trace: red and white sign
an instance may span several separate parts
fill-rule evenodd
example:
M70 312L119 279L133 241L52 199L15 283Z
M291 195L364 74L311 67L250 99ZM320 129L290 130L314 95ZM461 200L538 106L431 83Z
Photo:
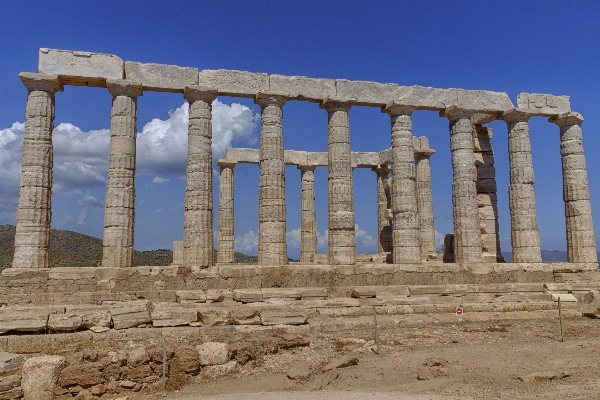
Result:
M463 314L463 308L461 307L457 307L455 311L455 314L459 316Z

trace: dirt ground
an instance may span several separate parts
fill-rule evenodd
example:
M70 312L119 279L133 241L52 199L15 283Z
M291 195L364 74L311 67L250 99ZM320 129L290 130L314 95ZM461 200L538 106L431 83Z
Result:
M450 314L407 315L393 318L379 317L379 356L373 351L374 325L366 320L364 324L348 323L348 329L306 333L301 336L310 341L310 345L287 350L239 366L235 373L218 379L204 380L201 376L178 391L168 393L166 398L183 400L202 399L315 399L437 399L600 399L600 320L581 317L574 309L563 312L565 341L561 342L557 311L501 313L477 313L460 317ZM292 365L304 360L311 367L309 376L293 380L287 376ZM325 363L347 356L359 359L356 365L324 371ZM162 396L158 393L149 397L157 400Z

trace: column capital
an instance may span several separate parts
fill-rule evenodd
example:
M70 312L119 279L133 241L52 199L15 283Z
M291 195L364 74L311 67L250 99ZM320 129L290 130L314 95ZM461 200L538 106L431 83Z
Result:
M194 85L190 86L186 86L184 89L184 97L188 102L192 102L200 100L208 103L212 103L216 98L218 94L218 90L214 88L205 86Z
M110 80L110 79L106 81L106 85L109 92L114 96L125 96L133 98L136 98L143 95L142 83L140 82L128 80Z
M519 122L526 122L533 116L539 115L534 111L529 109L521 108L513 108L502 113L501 119L508 123Z
M414 156L415 158L424 159L429 159L436 151L432 149L415 149L414 152Z
M466 106L462 107L456 105L452 105L440 111L440 116L445 117L450 120L465 119L471 119L478 111L477 109L470 107Z
M255 103L262 107L272 106L276 106L282 108L286 102L289 96L289 93L281 92L258 92L255 98Z
M320 103L320 108L329 111L343 111L348 112L355 103L356 99L352 98L342 97L327 97Z
M218 166L222 168L233 168L237 165L237 161L233 160L223 159L219 159L217 162L217 166Z
M391 169L388 165L379 165L370 169L373 169L371 170L379 174L380 173L388 173L392 170Z
M401 103L397 101L392 101L381 107L382 113L386 113L392 117L400 115L410 115L414 112L416 108L414 106Z
M63 86L58 76L59 75L37 73L21 72L19 75L20 78L25 87L30 91L44 91L53 94L59 91L63 91Z
M314 171L318 165L314 164L298 164L297 167L299 169L302 171Z
M574 125L581 125L584 120L583 116L577 112L567 112L569 113L560 114L554 117L548 119L548 121L557 125L562 128L562 127Z

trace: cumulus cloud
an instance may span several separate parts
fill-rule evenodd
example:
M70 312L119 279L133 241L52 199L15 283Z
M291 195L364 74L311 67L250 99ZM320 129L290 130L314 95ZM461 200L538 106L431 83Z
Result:
M15 216L18 196L21 167L22 140L25 127L25 123L15 122L11 127L0 130L0 182L3 182L0 186L0 221L13 220Z
M257 251L258 247L258 235L253 232L254 231L250 231L244 235L236 236L235 241L235 251L250 252Z
M359 246L369 248L373 248L377 246L377 241L370 235L368 235L366 231L362 229L357 225L355 225L356 246ZM301 233L300 228L286 232L286 238L288 247L292 249L299 249L301 244ZM327 249L328 243L328 230L325 230L323 234L317 231L317 248L322 250Z
M441 252L441 250L444 240L445 235L435 230L435 234L436 250L437 251Z
M157 184L162 184L167 182L171 180L167 178L163 178L159 176L155 176L153 180L152 179L152 183Z
M360 229L359 225L355 224L356 245L358 246L361 245L367 248L372 248L377 247L377 241L364 230Z
M77 204L82 207L80 212L78 216L77 223L79 225L86 225L88 222L88 218L91 210L96 209L100 210L104 209L104 203L99 200L94 196L90 195L85 195L77 200Z

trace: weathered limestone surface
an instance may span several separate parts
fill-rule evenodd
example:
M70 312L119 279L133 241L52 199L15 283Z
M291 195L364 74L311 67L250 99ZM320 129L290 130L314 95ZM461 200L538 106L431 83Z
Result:
M149 311L149 301L140 301L138 302L132 302L117 304L110 307L110 311L113 323L114 329L123 329L135 327L144 324L148 324L152 323L152 318Z
M233 263L235 260L235 244L234 221L234 173L233 169L237 163L233 162L228 162L225 160L219 160L218 165L220 169L219 204L218 237L218 242L217 263Z
M570 96L558 96L547 94L525 93L518 93L517 100L517 108L528 111L535 115L549 116L553 116L570 112L571 111L570 104Z
M145 90L183 93L186 86L193 86L198 84L198 68L183 67L172 65L150 63L146 64L137 62L125 62L124 67L125 75L125 79L140 82Z
M394 83L385 84L376 82L366 81L354 81L339 79L336 82L337 93L336 96L341 97L347 97L356 99L356 105L377 106L384 106L388 103L398 98L399 90L399 86Z
M286 101L287 93L259 93L254 101L261 106L261 118L259 194L259 225L258 264L263 265L284 265L288 263L287 255L286 232L285 170L283 130L282 121L283 113L282 108Z
M329 208L328 253L329 264L336 265L351 265L355 263L355 228L353 183L351 163L350 134L348 112L354 103L352 98L326 98L320 106L328 112L328 166L329 170L328 193Z
M476 180L477 174L473 150L472 126L471 119L473 110L452 106L445 110L444 115L450 120L450 138L453 173L453 193L454 235L453 242L455 262L461 264L482 263L482 253Z
M183 241L174 241L173 244L173 260L172 264L175 265L183 265L184 263L184 256Z
M512 262L542 262L534 189L534 175L528 122L533 110L517 108L503 114L503 119L507 122L508 131L509 171L510 180L509 191L509 202L511 217ZM522 101L523 93L519 95L518 102Z
M219 69L221 70L203 70L199 72L199 80L197 84L216 88L221 95L255 98L258 92L267 92L270 90L269 85L269 76L265 73L254 73L245 71L229 70Z
M20 78L28 90L26 117L19 199L16 220L15 250L12 268L49 268L48 252L51 216L51 197L53 156L52 133L54 125L54 98L56 91L63 91L63 86L56 75L21 73Z
M491 140L493 133L491 128L483 127L480 125L474 125L473 132L473 148L477 173L477 197L479 209L479 216L481 233L482 251L483 262L503 262L504 259L501 253L498 229L497 190L497 186L495 177L494 156Z
M413 106L417 109L440 110L444 110L448 107L453 106L464 108L472 108L478 111L488 111L492 113L502 112L513 107L513 105L507 93L503 92L496 92L480 90L451 89L442 89L418 86L411 86L409 87L400 87L398 101L399 103Z
M54 388L57 382L61 372L66 366L66 359L61 356L47 356L33 357L24 362L22 373L21 384L23 390L24 400L32 400L49 399L54 398Z
M137 115L137 98L143 94L140 83L123 80L107 80L107 88L113 96L111 114L111 129L110 150L104 224L103 251L102 266L107 267L133 267L134 248L135 178L136 159Z
M389 177L389 169L386 165L373 169L376 173L377 183L377 201L378 223L378 251L380 254L387 253L391 253L393 249L392 224L393 216L391 212L392 207L391 188L391 181Z
M416 171L416 187L417 205L419 220L419 235L421 250L421 256L423 260L432 259L437 259L435 236L433 207L431 177L430 157L435 153L435 150L430 149L428 139L425 135L421 137L413 137L415 159Z
M398 264L403 263L421 263L421 250L419 240L419 220L417 206L415 164L411 116L414 108L391 102L381 110L391 116L391 136L393 164L392 179L392 212L394 220L393 241L393 262Z
M119 80L124 78L124 63L122 59L116 55L81 51L73 51L43 48L40 48L39 53L38 69L40 73L59 75L63 83L70 85L93 86L99 86L104 87L107 79L115 79Z
M301 171L301 258L301 262L314 262L317 251L316 218L315 196L314 183L314 171L317 166L311 165L299 165L298 167Z
M583 148L581 125L583 121L582 115L576 112L569 112L552 118L548 121L557 124L560 128L561 149L563 178L563 197L565 205L567 240L567 254L568 262L597 262L596 244L591 209L586 163Z
M336 96L336 80L332 79L320 79L308 78L304 76L289 76L273 74L268 76L270 91L288 93L290 99L313 101L320 102L324 99L330 96Z
M189 86L185 88L184 97L189 101L188 153L186 171L186 190L184 218L184 265L189 266L197 266L206 268L214 264L213 252L214 248L213 229L212 160L212 103L217 95L217 90L208 87L198 86Z

